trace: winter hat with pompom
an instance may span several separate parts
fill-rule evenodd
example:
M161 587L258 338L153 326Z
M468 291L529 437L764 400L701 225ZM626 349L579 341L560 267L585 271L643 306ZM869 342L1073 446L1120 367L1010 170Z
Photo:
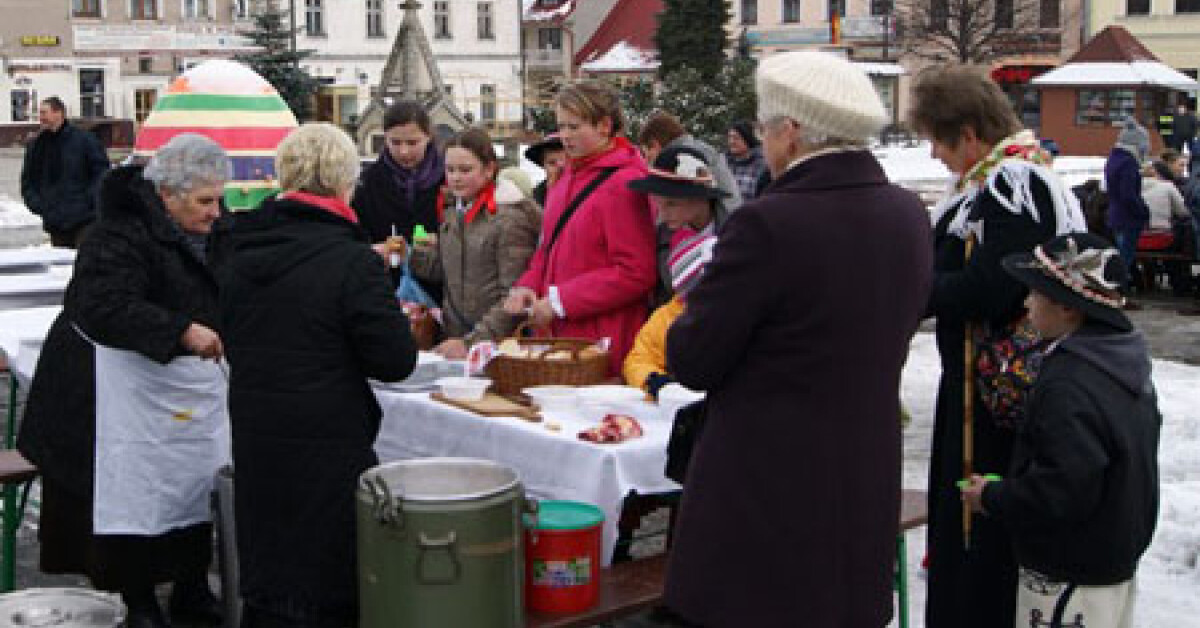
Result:
M756 84L760 119L765 120L778 116L791 118L808 129L837 138L849 140L865 140L878 132L888 122L888 116L868 76L852 63L836 55L815 51L797 51L772 55L761 62L756 73Z

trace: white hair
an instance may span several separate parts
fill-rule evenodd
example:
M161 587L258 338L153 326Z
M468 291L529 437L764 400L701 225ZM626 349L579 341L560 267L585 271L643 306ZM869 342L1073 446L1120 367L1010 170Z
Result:
M866 147L866 140L837 137L806 126L789 117L781 115L774 115L763 122L764 127L777 128L785 122L789 122L797 128L796 141L807 150L817 150L827 148Z
M203 185L223 184L232 177L232 164L223 148L210 138L196 133L184 133L177 135L157 150L144 169L143 177L153 183L158 191L169 190L174 193L182 193Z

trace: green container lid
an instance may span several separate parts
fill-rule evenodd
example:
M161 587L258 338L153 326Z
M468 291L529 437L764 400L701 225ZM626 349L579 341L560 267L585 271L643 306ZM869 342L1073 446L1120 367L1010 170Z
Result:
M525 523L527 527L538 530L579 530L601 525L604 521L604 513L598 508L590 504L571 501L549 500L538 502L538 511L536 515L525 514Z

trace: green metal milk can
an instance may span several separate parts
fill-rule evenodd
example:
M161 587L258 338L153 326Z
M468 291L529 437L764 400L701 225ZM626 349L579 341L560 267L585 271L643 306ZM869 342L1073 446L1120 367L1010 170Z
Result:
M428 458L388 463L371 468L360 477L356 498L360 600L360 628L520 628L524 627L522 517L526 504L523 488L514 470L489 461L463 458Z

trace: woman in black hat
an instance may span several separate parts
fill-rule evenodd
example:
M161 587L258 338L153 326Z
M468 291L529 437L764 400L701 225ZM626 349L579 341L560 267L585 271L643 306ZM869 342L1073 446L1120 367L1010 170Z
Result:
M748 201L756 197L765 186L759 183L764 177L769 181L766 162L761 151L760 142L755 133L753 123L746 121L740 121L731 126L727 134L727 143L728 151L724 157L736 181L743 200Z
M975 511L1008 529L1022 575L1017 588L1017 625L1061 625L1057 619L1096 628L1129 626L1133 602L1133 579L1140 557L1151 541L1157 516L1158 494L1157 451L1162 420L1156 403L1146 342L1122 311L1126 270L1117 250L1102 239L1087 233L1059 237L1027 253L1010 255L1003 260L1004 269L1031 290L1025 302L1033 326L1052 342L1031 393L1026 421L1019 431L1007 478L972 477L962 494Z

